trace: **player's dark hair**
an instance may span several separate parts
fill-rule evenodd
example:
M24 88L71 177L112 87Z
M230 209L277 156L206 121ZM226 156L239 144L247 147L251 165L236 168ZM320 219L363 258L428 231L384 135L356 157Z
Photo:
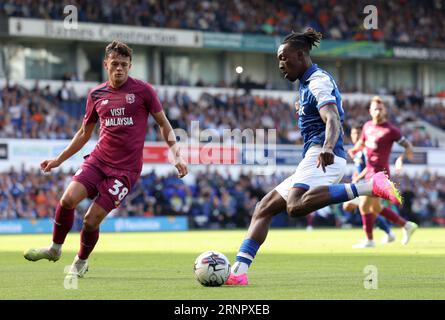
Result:
M374 101L378 103L384 103L384 102L381 97L376 95L377 96L374 96L371 100L371 102L375 102Z
M295 32L293 31L284 38L283 44L288 44L292 47L296 49L302 49L308 52L315 46L319 47L318 46L322 37L321 33L312 28L308 28L305 32L301 33Z
M350 128L351 132L354 129L360 130L361 132L363 125L363 124L358 122L357 123L353 123Z
M132 54L133 50L126 44L118 40L113 40L105 49L105 58L108 58L109 55L115 53L122 56L129 57L131 62L132 56Z

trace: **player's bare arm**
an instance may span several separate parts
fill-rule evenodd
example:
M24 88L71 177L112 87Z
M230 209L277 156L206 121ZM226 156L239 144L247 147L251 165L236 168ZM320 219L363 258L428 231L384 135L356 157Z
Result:
M185 161L181 155L179 147L176 141L176 136L170 123L165 115L164 110L156 113L152 114L155 120L160 128L162 136L165 141L168 145L173 156L174 165L178 171L178 176L181 178L187 175L188 171L187 166Z
M413 160L413 146L411 142L405 138L402 138L401 142L400 140L398 144L405 148L405 150L403 154L398 157L395 163L395 168L397 172L400 172L403 166L403 163L404 159Z
M355 154L360 151L365 147L365 142L364 142L361 137L352 148L347 151L349 156L352 158L354 158Z
M352 183L356 183L365 177L367 172L367 168L365 167L360 173L353 177L351 181Z
M403 155L401 155L403 161L405 158L409 160L413 160L413 146L411 142L405 138L403 138L398 144L405 148L405 151Z
M317 167L321 167L324 172L326 171L325 167L334 163L335 156L333 150L339 137L341 130L341 123L339 114L337 108L335 104L327 104L320 109L320 115L323 121L326 125L325 137L325 141L321 152L318 158Z
M299 101L295 102L294 106L296 111L296 116L298 117L300 106L299 102L297 102Z
M49 172L53 169L61 165L64 161L68 159L79 151L88 142L91 137L95 127L97 123L89 123L85 125L83 123L81 127L78 131L73 138L70 143L55 159L49 160L44 160L40 165L42 172Z

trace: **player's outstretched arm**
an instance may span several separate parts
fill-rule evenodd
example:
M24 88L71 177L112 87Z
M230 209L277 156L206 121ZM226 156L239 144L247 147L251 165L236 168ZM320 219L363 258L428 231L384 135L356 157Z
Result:
M362 150L365 146L365 144L362 138L359 138L359 139L353 147L347 151L349 156L353 159L356 153Z
M54 168L59 166L66 160L79 151L88 141L91 137L93 131L95 127L96 123L89 123L85 125L83 123L82 126L75 135L68 146L54 159L48 160L44 160L40 165L41 169L44 173L49 172Z
M361 172L354 177L353 177L351 182L354 183L356 183L365 177L367 172L367 168L365 167Z
M164 112L165 111L160 111L152 114L155 120L159 126L163 137L165 141L168 145L170 149L173 159L174 165L178 171L178 176L181 178L187 175L188 171L186 163L184 159L182 158L178 144L176 142L176 136L171 125Z
M413 160L413 146L411 142L405 138L403 140L399 142L400 145L405 148L405 151L403 155L403 159Z
M405 148L405 150L404 154L400 155L397 159L395 163L395 166L396 172L400 172L401 171L403 166L403 162L405 158L409 160L413 160L413 146L411 142L405 138L402 139L402 140L398 142L401 146Z
M318 159L317 167L321 166L323 171L326 172L325 167L334 163L335 156L333 151L339 137L341 130L341 123L339 114L337 108L336 104L327 104L319 110L321 118L325 122L326 126L325 133L325 141L321 152Z

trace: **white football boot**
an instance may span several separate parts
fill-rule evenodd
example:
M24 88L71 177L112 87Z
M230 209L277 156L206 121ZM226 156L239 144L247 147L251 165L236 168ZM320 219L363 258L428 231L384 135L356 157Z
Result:
M381 244L387 244L395 241L396 237L392 232L388 234L386 234L384 235L381 240Z
M37 261L42 259L46 259L46 260L55 262L59 260L61 255L61 250L56 250L49 248L34 248L27 250L24 254L24 258L30 261Z
M73 278L71 277L83 278L85 274L88 270L88 261L86 260L82 260L76 255L72 264L65 278Z
M416 223L408 221L402 229L403 229L403 237L401 241L402 246L403 245L407 245L410 239L414 232L418 229L418 225Z
M375 243L374 240L373 240L366 239L358 243L353 245L352 248L355 249L369 248L373 248L375 247Z

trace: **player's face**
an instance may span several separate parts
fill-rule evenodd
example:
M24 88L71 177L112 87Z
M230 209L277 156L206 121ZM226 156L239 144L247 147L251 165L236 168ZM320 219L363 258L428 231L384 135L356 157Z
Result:
M129 71L131 67L131 62L130 57L126 57L121 55L114 54L110 54L104 61L104 66L107 71L109 80L113 83L119 85L123 83L127 80Z
M301 50L297 50L291 47L287 44L281 44L277 51L277 58L279 62L279 68L282 73L284 78L292 82L296 81L300 75L304 72L304 63L303 54Z
M383 121L386 117L386 113L387 114L385 105L380 101L372 101L370 107L370 114L373 120L379 122Z
M361 134L361 130L357 128L353 128L351 131L351 140L354 145L359 139Z

